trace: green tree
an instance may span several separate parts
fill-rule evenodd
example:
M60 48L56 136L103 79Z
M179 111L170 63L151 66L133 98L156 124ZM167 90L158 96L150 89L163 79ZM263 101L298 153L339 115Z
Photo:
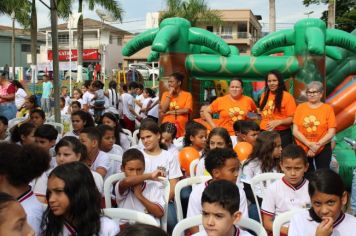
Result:
M167 11L163 12L160 16L160 23L164 19L172 17L179 17L184 18L191 22L191 26L196 26L198 22L204 24L221 25L222 21L221 16L218 11L210 9L205 1L206 0L190 0L186 1L182 0L167 0Z
M336 24L335 28L350 32L356 28L356 1L354 0L336 0ZM303 0L303 4L308 7L309 5L316 4L329 4L329 5L328 9L333 10L334 7L333 4L335 0L321 0L323 1L317 0ZM323 11L321 19L327 23L328 21L328 11Z
M62 18L67 19L72 10L72 5L78 1L78 12L83 12L83 3L86 2L90 10L94 10L98 5L108 11L108 13L112 15L112 17L116 20L122 21L123 10L119 4L116 0L60 0L58 3L58 16ZM77 46L78 54L78 66L82 66L83 62L83 15L78 19L77 36L78 48ZM79 75L78 78L82 78ZM81 72L78 70L79 74Z

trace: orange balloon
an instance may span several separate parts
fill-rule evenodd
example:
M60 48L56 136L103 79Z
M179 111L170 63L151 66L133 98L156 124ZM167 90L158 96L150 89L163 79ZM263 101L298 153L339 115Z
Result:
M253 147L250 143L246 142L240 142L235 145L234 150L237 154L239 160L242 161L246 160L252 152L253 148Z
M186 147L182 149L179 154L179 159L181 167L185 172L188 176L189 175L190 163L194 160L199 158L200 156L199 152L195 149L192 147Z

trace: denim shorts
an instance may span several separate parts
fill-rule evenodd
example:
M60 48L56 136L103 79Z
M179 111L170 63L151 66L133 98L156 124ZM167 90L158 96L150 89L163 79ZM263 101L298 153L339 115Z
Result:
M14 102L8 102L4 103L0 103L0 116L4 116L5 117L9 120L10 120L16 117L17 109Z

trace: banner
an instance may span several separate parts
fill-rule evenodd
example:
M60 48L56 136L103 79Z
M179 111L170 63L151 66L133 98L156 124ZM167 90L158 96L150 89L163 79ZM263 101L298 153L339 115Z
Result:
M98 49L84 49L83 52L83 60L100 60L100 54L98 51ZM69 61L70 57L69 52L69 50L58 50L59 56L59 61ZM71 59L73 61L77 61L78 55L76 48L71 50L72 54ZM53 54L52 50L48 50L48 60L53 60Z

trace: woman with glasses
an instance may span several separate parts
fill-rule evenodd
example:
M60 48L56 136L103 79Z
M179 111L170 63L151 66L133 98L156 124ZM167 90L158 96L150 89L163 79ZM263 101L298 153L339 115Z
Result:
M261 119L260 126L261 130L272 131L272 130L276 131L280 134L283 148L289 144L293 143L293 137L291 129L293 118L294 113L296 108L296 104L293 96L289 93L286 90L282 75L277 71L270 71L265 79L265 90L261 97L260 104L261 115Z
M331 140L335 134L336 126L336 121L333 108L328 104L323 103L322 100L324 90L322 82L317 81L313 81L308 84L306 90L307 100L308 101L297 106L294 116L293 123L293 134L297 144L301 146L306 152L309 159L309 171L313 171L314 169L329 168L332 153L331 144Z

